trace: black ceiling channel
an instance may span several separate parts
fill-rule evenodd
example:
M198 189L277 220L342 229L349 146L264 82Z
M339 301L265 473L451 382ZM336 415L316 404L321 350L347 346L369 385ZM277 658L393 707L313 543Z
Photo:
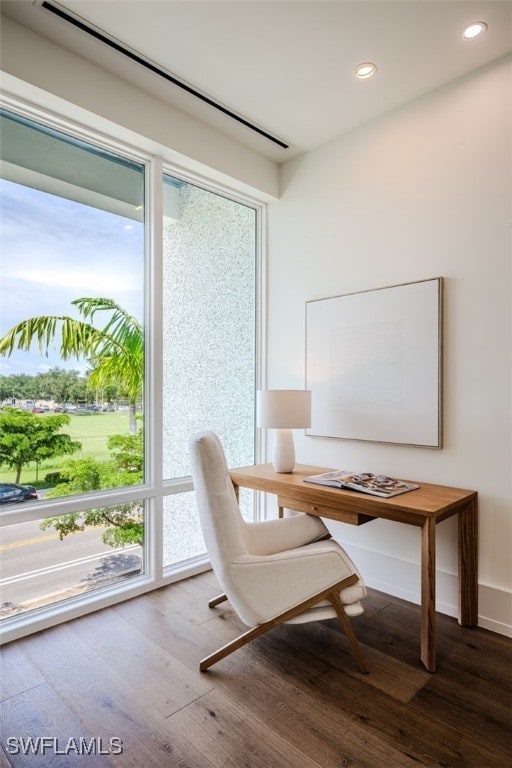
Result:
M274 143L284 149L289 149L289 145L238 115L217 102L166 72L110 38L45 0L40 6L49 11L115 50L195 97Z

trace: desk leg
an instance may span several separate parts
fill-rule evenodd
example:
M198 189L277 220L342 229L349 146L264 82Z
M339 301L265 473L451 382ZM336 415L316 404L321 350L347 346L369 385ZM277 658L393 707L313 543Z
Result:
M473 499L458 515L459 582L459 623L463 626L476 626L478 622L478 511L477 500Z
M435 594L436 590L435 539L435 518L426 518L421 528L421 660L429 672L435 672L436 663Z

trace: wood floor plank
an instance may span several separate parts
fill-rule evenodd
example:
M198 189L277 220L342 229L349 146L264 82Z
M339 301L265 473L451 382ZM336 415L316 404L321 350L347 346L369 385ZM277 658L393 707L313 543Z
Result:
M147 681L151 679L151 685L145 695L147 706L156 709L166 718L213 688L205 676L197 674L181 663L176 657L154 642L122 617L106 610L88 616L73 624L73 630L113 669L121 675L134 689L134 694L147 687Z
M27 654L35 665L42 670L45 676L52 679L53 687L60 697L75 713L77 718L86 722L93 731L107 740L113 737L121 738L123 748L122 755L111 757L112 765L124 768L211 768L211 763L195 750L191 741L186 752L177 747L171 738L166 719L146 705L146 695L151 686L151 679L136 695L133 688L105 662L67 625L59 627L21 641Z
M512 641L483 630L460 627L452 618L438 615L438 668L435 674L426 673L419 660L419 607L370 589L366 614L351 621L370 663L370 674L364 677L357 670L344 637L336 621L279 627L236 651L203 674L198 671L199 660L246 629L228 602L209 610L207 601L220 591L211 571L5 646L7 664L1 690L9 727L16 725L20 733L37 736L41 728L59 725L66 739L74 733L122 740L123 754L102 756L112 768L375 768L510 768L510 693L512 689ZM16 768L48 767L27 756L16 763ZM0 750L0 768L10 765L5 752ZM74 767L69 760L57 768Z
M7 756L4 751L0 745L0 768L11 768L11 764L8 759Z
M143 627L146 635L166 650L172 648L173 655L183 664L196 672L200 659L207 655L216 646L209 635L207 622L200 625L195 624L184 618L182 614L174 613L159 599L152 594L117 605L114 610L136 627ZM226 623L222 625L224 642L228 642L236 633ZM239 622L236 626L242 626L238 619L234 620Z
M487 680L493 684L501 686L510 680L509 673L512 669L512 642L510 638L502 636L481 628L474 629L470 628L461 628L460 639L448 656L447 661L450 668L456 668Z
M198 747L213 763L217 768L223 768L227 765L242 766L249 768L299 768L322 768L318 762L308 757L280 735L277 730L264 726L255 715L238 700L234 700L222 692L215 690L194 702L172 718L174 727L182 731L194 733L194 738ZM265 732L265 739L260 737Z
M439 719L455 728L469 741L484 739L492 743L494 752L500 752L512 763L512 700L510 688L506 681L502 683L499 697L495 685L455 668L449 668L442 677L433 676L414 699L413 706L420 712Z
M424 765L433 766L443 765L452 768L479 768L483 765L491 765L495 768L507 768L508 762L500 751L495 750L491 742L482 746L481 739L465 739L460 731L440 718L423 713L408 704L406 709L403 704L377 690L372 690L372 695L368 695L368 689L355 678L333 668L325 669L325 660L311 659L311 642L295 632L280 640L275 636L269 640L275 644L276 661L283 673L302 678L309 672L311 685L319 696L324 696L346 714L351 714L355 721L364 723L367 730L400 749L404 755L410 756ZM490 753L494 762L489 763Z
M356 633L361 642L396 658L411 666L423 667L419 659L420 645L420 625L421 611L419 606L394 597L378 614L374 621L364 614L360 617L355 617L352 622ZM436 614L436 647L437 667L442 664L461 640L464 632L471 632L471 629L460 627L454 618Z
M83 765L86 759L88 768L106 768L113 765L105 754L97 754L109 751L110 745L108 740L96 741L96 734L79 722L71 711L56 694L50 685L45 683L31 688L0 703L0 721L2 725L2 744L12 768L39 768L43 765L47 768L75 768ZM81 739L91 753L84 757Z
M317 762L324 768L337 768L341 765L357 766L361 768L374 768L379 765L391 765L395 768L411 768L418 764L378 737L368 733L364 725L355 722L351 715L342 713L337 706L317 695L313 687L302 681L293 680L285 676L259 650L249 648L247 654L233 654L229 659L229 665L222 670L212 668L208 674L215 675L216 690L221 690L236 701L243 701L244 706L251 712L250 718L257 717L264 725L264 731L275 729L298 750ZM339 696L345 695L341 686Z
M408 653L414 653L414 665L406 664L393 658L389 653L377 652L365 647L365 652L373 661L372 675L362 676L354 667L344 639L345 648L339 649L334 645L335 653L332 653L333 648L329 637L326 653L330 645L329 664L359 679L365 685L378 688L387 694L405 702L410 701L416 694L430 680L431 675L425 671L417 656L417 652L414 648L418 639L411 634L408 640ZM319 636L327 638L329 633L325 624L302 625L303 631L314 632L309 641L319 656L324 652L324 646L320 647ZM472 631L459 627L448 617L443 617L450 631L444 646L453 648L454 637L461 639L461 632L467 633ZM413 615L418 612L417 606L413 606L397 599L393 605L394 613L399 615L408 609ZM223 609L223 630L233 617L229 607ZM379 600L381 604L380 609L390 605L387 595L384 601ZM208 632L213 635L218 625L209 625ZM328 622L326 626L335 627L341 635L341 630L332 622ZM508 650L510 659L510 641L503 644ZM396 635L400 629L400 626L395 625L393 631ZM264 646L266 640L262 638L260 647ZM470 636L476 639L476 634ZM237 625L237 632L241 628ZM235 631L230 637L235 636Z
M331 665L360 680L362 684L381 690L399 701L406 702L410 701L416 694L430 679L430 674L422 667L412 667L388 654L361 643L362 650L370 669L370 675L362 675L355 665L341 627L335 620L313 623L307 630L310 641L314 643L315 651L319 656L326 655Z
M33 667L18 643L10 643L0 647L0 701L27 690L37 685L43 684L46 681L36 668Z
M207 600L204 600L202 594L198 594L197 590L189 586L190 578L180 582L180 587L179 594L176 589L168 588L163 588L154 592L153 595L154 599L161 603L164 609L180 616L192 623L196 624L200 624L209 619L209 611Z

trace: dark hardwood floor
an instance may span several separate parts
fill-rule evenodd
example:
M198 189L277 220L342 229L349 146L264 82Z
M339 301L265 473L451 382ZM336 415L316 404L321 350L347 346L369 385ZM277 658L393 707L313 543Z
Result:
M207 573L2 647L0 694L2 739L0 767L13 766L159 768L407 768L426 766L441 768L509 768L512 764L511 733L512 641L484 630L460 628L455 620L438 614L438 671L433 675L425 671L419 660L419 607L371 590L364 615L352 621L370 667L369 676L360 675L336 621L280 627L239 650L204 674L197 669L200 659L245 629L226 602L211 611L206 602L219 591L212 573Z

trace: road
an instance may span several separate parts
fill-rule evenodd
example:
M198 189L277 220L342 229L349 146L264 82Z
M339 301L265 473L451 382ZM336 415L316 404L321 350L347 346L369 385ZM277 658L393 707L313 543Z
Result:
M121 549L114 549L105 545L102 541L103 528L91 527L82 532L69 535L62 541L52 528L41 531L39 520L3 527L0 532L0 617L27 610L109 583L125 574L141 570L142 552L140 545L131 545Z

